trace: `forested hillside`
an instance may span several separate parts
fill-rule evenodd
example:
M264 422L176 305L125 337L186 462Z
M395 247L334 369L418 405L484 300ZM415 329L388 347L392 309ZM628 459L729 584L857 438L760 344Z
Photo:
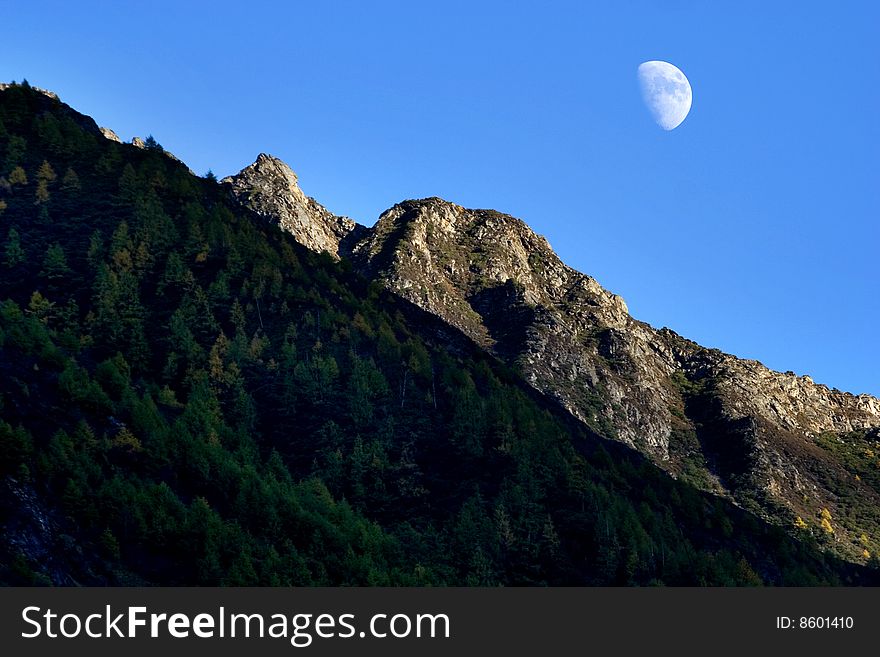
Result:
M605 441L521 381L516 374L441 321L354 273L348 263L312 253L237 204L211 175L198 179L150 138L143 149L106 139L92 120L24 84L0 90L0 532L0 581L7 584L452 585L842 584L876 582L876 572L822 555L806 532L799 541L727 502L672 479L634 451Z

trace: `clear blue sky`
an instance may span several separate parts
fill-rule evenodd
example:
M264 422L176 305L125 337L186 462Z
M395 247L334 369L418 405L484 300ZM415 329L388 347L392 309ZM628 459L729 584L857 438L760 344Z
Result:
M625 298L634 316L712 346L849 391L880 394L880 308L878 254L880 243L880 11L876 2L624 1L554 3L472 2L263 2L150 2L136 8L117 2L1 2L0 80L22 79L57 91L65 101L127 138L151 133L197 172L234 173L264 151L282 157L299 173L302 188L333 211L371 225L382 210L405 198L438 195L466 206L495 208L523 218L548 239L565 261ZM681 67L693 85L693 108L684 123L671 133L657 128L641 104L635 73L639 62L662 59Z

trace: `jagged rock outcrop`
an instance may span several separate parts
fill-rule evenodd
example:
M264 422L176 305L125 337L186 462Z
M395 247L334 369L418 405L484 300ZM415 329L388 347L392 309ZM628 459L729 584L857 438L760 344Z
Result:
M326 251L338 259L341 243L357 229L358 225L351 219L334 215L314 200L303 193L299 187L296 174L283 161L262 152L253 164L247 167L234 177L226 177L220 182L229 185L232 193L246 206L293 235L300 243L318 252Z
M294 173L280 161L262 154L255 164L226 181L240 201L294 235L306 247L348 257L357 269L420 307L440 317L518 369L529 382L600 433L641 450L674 475L731 498L762 515L789 526L796 517L815 518L821 508L837 512L845 495L860 494L867 506L880 507L880 496L875 489L859 485L849 468L820 438L831 433L836 441L869 440L880 424L880 401L867 395L854 396L813 382L809 377L773 372L756 361L744 360L696 344L667 329L656 329L631 317L623 300L600 286L594 279L563 264L546 241L519 219L490 210L472 210L435 198L403 202L384 212L371 230L331 214L299 189ZM867 511L834 531L834 550L854 560L864 557L854 536L860 531L880 531L880 517Z
M30 88L37 92L42 94L47 97L54 100L59 100L59 96L53 91L31 85ZM14 86L14 83L0 83L0 91L3 91Z
M112 129L105 127L100 127L100 130L103 136L107 139L118 143L122 143L122 140L118 136Z

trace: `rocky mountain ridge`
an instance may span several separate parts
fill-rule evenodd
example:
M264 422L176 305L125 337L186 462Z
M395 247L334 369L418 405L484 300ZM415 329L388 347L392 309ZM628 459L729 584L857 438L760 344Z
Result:
M234 195L257 214L272 221L291 234L303 245L318 252L326 251L339 258L340 245L343 240L358 229L358 225L350 218L333 215L313 199L305 195L299 187L296 174L283 161L262 152L253 164L245 168L235 176L224 178L221 183L230 185Z
M30 86L30 88L39 93L51 99L57 100L59 99L58 95L54 92L46 89L34 86ZM0 83L0 92L4 91L16 85L14 83Z
M644 452L675 476L683 476L783 524L819 525L821 509L844 513L841 491L831 492L825 480L830 476L848 492L854 488L869 504L880 504L880 492L861 483L830 451L817 445L818 437L831 433L837 441L854 432L867 444L880 438L880 400L833 390L805 376L774 372L756 361L740 359L682 338L669 329L656 329L631 317L622 298L604 289L596 280L563 264L546 241L519 219L490 210L470 210L438 198L405 201L384 212L372 229L335 215L300 191L295 174L280 160L263 154L241 173L222 180L240 202L293 235L306 247L349 259L360 272L422 308L444 319L500 358L515 366L534 387L558 400L572 414L602 434ZM831 536L837 550L854 559L864 556L854 535L880 529L875 518L858 518Z

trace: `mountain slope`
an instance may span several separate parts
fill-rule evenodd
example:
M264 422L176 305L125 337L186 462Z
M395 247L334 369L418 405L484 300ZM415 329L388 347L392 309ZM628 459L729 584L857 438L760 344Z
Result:
M854 396L814 383L811 378L773 372L755 361L742 360L685 340L668 329L657 330L630 317L623 299L603 289L595 280L563 264L546 241L520 220L491 210L470 210L436 198L403 202L383 213L373 228L351 229L348 238L327 247L333 254L347 257L359 271L464 332L478 344L515 367L537 389L557 399L569 412L602 434L640 450L665 469L701 487L730 498L784 527L807 525L836 552L852 560L866 561L880 539L880 490L843 463L838 452L823 447L831 435L850 454L875 444L880 420L880 401L867 395ZM243 176L231 177L233 195L247 206L264 206L270 201ZM829 533L822 520L827 511L840 520ZM317 212L309 217L316 233L327 220ZM286 193L277 186L271 191L274 204Z
M670 478L636 452L600 438L451 325L353 272L349 263L313 253L229 198L228 188L194 176L155 145L142 149L105 138L92 120L23 85L0 90L0 240L0 582L74 584L756 584L853 584L875 582L878 572L822 554L808 533L796 540L739 507Z

